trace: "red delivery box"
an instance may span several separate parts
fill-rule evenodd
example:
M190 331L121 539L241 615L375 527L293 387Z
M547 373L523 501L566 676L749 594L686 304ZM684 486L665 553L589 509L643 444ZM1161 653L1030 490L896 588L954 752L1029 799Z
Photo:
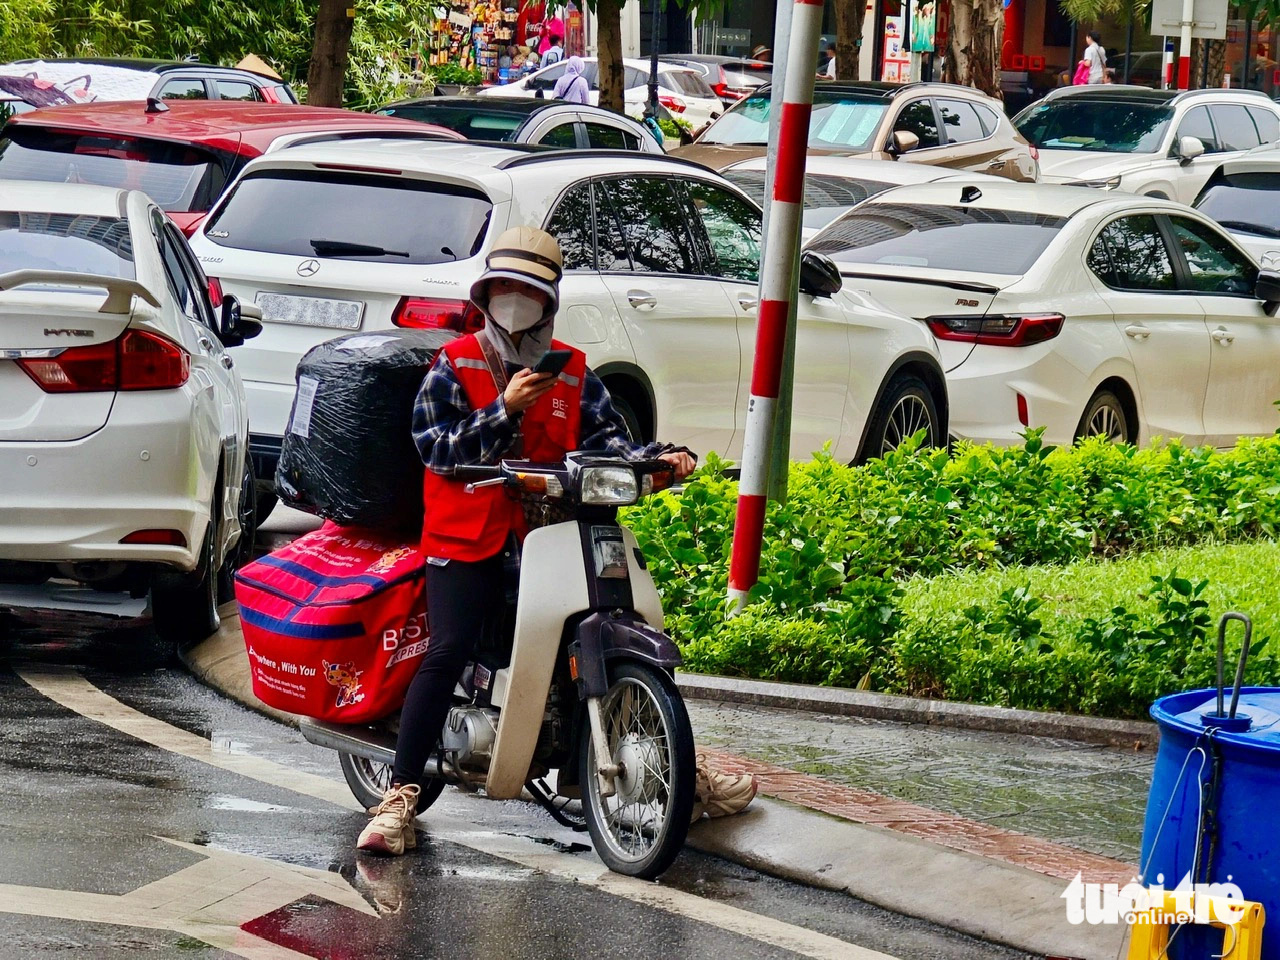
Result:
M250 666L254 694L265 704L287 712L338 723L365 723L399 710L428 643L424 585L425 562L416 543L405 543L389 535L326 522L321 528L242 568L236 575L236 594Z

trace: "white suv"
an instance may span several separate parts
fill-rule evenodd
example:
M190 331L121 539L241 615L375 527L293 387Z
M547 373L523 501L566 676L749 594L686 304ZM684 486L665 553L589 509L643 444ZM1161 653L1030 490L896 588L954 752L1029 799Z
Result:
M493 237L511 225L541 225L559 239L566 260L556 335L584 349L638 438L659 438L735 457L742 449L755 339L761 212L729 182L702 167L668 157L606 151L530 152L506 146L365 140L300 147L255 159L192 240L193 248L222 289L264 309L266 330L242 355L260 477L271 477L293 400L295 365L308 348L343 333L405 327L472 329L483 319L468 309L467 297ZM888 312L860 294L843 290L833 265L809 253L802 273L792 451L805 457L830 440L843 460L878 454L914 425L927 426L933 441L945 441L947 400L935 343L924 324Z
M0 181L0 607L57 605L67 594L66 579L89 585L96 591L128 591L139 599L149 593L157 632L168 641L201 639L217 629L219 589L226 593L240 542L250 540L254 483L245 453L248 429L244 392L226 348L258 332L231 297L217 316L207 297L207 281L177 228L144 193L97 186Z
M1213 172L1223 162L1253 148L1280 140L1280 107L1258 91L1215 89L1178 92L1131 86L1083 85L1059 88L1022 111L1013 121L1020 133L1039 149L1040 182L1079 185L1165 198L1191 204Z

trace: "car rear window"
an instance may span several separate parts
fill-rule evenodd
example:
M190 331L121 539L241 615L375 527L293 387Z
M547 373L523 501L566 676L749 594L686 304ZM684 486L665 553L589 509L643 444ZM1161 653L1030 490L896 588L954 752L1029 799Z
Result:
M890 188L892 183L819 174L806 174L805 180L803 226L808 229L820 229L851 207L874 195ZM722 174L760 204L764 206L765 172L760 170L727 170Z
M378 110L380 114L443 126L473 140L504 141L513 140L516 132L527 119L529 115L499 111L488 111L475 107L464 108L453 106L441 107L423 104L414 104L402 106L391 106Z
M978 209L966 206L943 206L876 203L849 212L808 246L841 264L874 264L1014 275L1024 273L1035 262L1066 223L1066 218L1009 210Z
M34 211L0 211L0 274L23 269L51 270L134 279L135 275L134 254L127 220L121 218L47 213Z
M810 124L808 145L811 149L844 150L859 152L871 150L873 138L888 107L888 103L879 96L840 95L819 90L815 92ZM751 94L733 106L699 139L698 143L765 146L769 140L770 96L764 92Z
M751 88L771 82L772 66L768 64L761 64L740 62L722 64L726 82L732 87L740 88Z
M1095 99L1078 95L1031 105L1014 119L1014 127L1037 148L1094 152L1153 153L1159 149L1173 115L1173 109L1166 105L1130 101Z
M1280 173L1255 172L1214 177L1195 202L1197 208L1229 230L1270 238L1280 238Z
M675 91L694 98L711 99L715 98L716 94L700 73L686 69L663 71L662 78Z
M215 154L189 145L132 137L57 131L33 126L14 125L6 130L7 140L0 141L0 179L93 184L144 191L166 212L205 212L220 195L226 181L224 170Z
M478 191L435 182L374 175L303 171L272 170L248 175L238 183L208 223L204 235L217 244L233 248L299 256L404 264L433 264L470 258L478 253L487 230L493 204ZM353 246L352 252L341 253L339 245ZM355 245L375 248L365 253L355 249Z

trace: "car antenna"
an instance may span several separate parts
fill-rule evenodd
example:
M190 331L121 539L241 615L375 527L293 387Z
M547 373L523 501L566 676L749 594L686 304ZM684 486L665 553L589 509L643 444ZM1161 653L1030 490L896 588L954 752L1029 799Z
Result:
M149 114L168 112L170 109L164 101L156 97L147 97L145 112Z
M974 202L982 197L982 191L976 186L969 185L962 188L960 202L966 204Z

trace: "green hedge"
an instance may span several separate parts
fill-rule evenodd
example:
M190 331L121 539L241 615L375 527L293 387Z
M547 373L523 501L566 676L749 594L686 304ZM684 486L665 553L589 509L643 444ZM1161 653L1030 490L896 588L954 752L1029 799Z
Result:
M905 581L961 572L1047 565L1051 568L1090 558L1102 559L1101 576L1119 559L1162 548L1271 538L1280 523L1280 437L1246 439L1230 450L1192 449L1174 443L1140 449L1093 440L1069 449L1046 449L1034 431L1022 447L998 449L962 445L953 453L904 449L855 469L822 454L791 467L789 501L768 509L761 576L745 615L727 621L724 601L737 487L715 458L679 492L654 497L627 513L664 596L668 627L684 649L689 670L839 685L866 683L885 689L987 702L1128 714L1141 713L1149 694L1171 681L1144 674L1142 680L1091 678L1098 650L1086 655L1058 637L1032 643L1027 629L1001 626L1019 617L1038 618L1027 597L989 598L962 624L933 615L922 625ZM1155 620L1138 610L1135 622L1101 622L1102 644L1151 645L1137 636ZM1003 634L1021 636L1022 646L991 645L984 639ZM1109 670L1130 669L1123 651ZM1151 585L1148 591L1168 593L1175 587ZM1059 675L1075 685L1063 689Z

